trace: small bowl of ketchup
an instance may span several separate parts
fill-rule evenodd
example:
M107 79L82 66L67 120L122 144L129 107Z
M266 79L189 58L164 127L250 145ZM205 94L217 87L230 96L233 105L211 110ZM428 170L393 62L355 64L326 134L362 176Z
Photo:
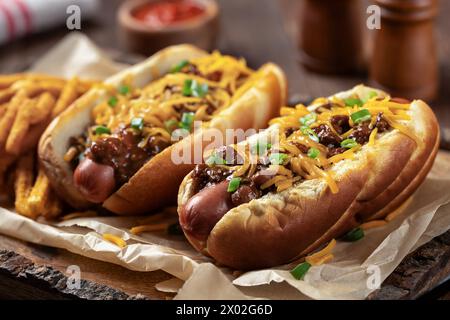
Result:
M132 52L149 55L157 51L170 45L185 43L193 44L206 50L211 50L214 46L218 28L218 6L215 0L130 0L124 2L119 9L118 14L118 19L120 27L121 39L125 47Z

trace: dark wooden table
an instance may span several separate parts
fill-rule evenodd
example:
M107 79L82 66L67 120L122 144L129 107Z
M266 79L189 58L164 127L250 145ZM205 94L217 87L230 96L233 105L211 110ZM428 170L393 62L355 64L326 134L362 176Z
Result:
M154 288L154 284L172 278L162 271L144 273L131 271L118 266L82 257L63 250L30 244L0 235L0 298L93 299L160 299L169 298L174 295L160 293ZM304 99L326 95L349 88L356 84L366 82L366 76L348 77L325 76L309 72L300 67L297 60L296 40L298 31L296 19L300 0L220 0L222 26L217 45L222 52L238 55L244 55L250 65L257 66L269 60L277 63L283 67L289 78L291 99ZM450 290L448 282L439 286L450 274L450 231L423 246L408 256L389 278L384 282L381 289L371 295L369 299L411 299L421 297L431 299L450 299ZM44 33L26 38L0 47L0 73L11 73L25 70L37 59L69 32L64 26ZM450 22L450 1L441 1L441 11L437 28L441 66L441 89L439 99L432 104L440 120L442 131L442 147L450 148ZM100 46L108 50L115 59L132 63L138 61L140 57L123 52L116 36L115 12L121 0L103 0L101 12L93 22L82 21L82 31ZM79 265L82 271L82 290L71 290L66 286L67 280L66 270L69 265Z

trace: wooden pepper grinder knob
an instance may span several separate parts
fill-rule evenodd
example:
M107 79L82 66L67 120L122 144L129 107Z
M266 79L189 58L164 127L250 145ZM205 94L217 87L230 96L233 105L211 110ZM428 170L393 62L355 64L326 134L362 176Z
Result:
M338 74L360 72L364 67L363 32L363 12L361 0L303 0L299 16L300 30L299 37L300 59L301 63L307 68L317 72L334 74Z
M375 0L375 3L381 7L381 29L376 30L373 49L373 54L370 65L369 75L373 83L394 95L413 99L418 98L428 101L435 99L438 91L438 68L436 46L434 34L434 19L437 13L437 0Z

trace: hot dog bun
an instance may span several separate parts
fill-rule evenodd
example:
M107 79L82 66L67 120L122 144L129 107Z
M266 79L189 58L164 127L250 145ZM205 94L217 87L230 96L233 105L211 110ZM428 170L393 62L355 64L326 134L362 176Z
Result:
M190 164L176 164L172 162L171 157L172 150L186 146L193 146L194 142L204 144L202 137L211 128L216 128L222 130L229 128L261 128L265 126L270 118L277 114L279 107L285 103L287 92L287 86L284 74L277 66L269 63L258 69L258 80L228 107L220 111L210 122L209 126L163 150L144 165L130 180L103 202L105 208L117 214L142 214L176 201L176 196L180 181L195 166ZM87 200L74 185L73 178L73 171L63 158L68 148L70 138L81 134L92 123L91 112L94 106L107 98L106 91L99 87L91 90L83 96L51 123L40 140L39 153L40 159L55 189L71 206L82 209L90 207L93 203ZM190 45L177 45L162 50L143 62L123 71L107 80L107 84L117 86L127 77L132 77L133 86L140 88L167 73L173 66L182 61L204 56L208 53Z
M340 236L367 220L383 218L409 198L425 178L432 165L438 149L439 141L439 130L437 121L429 106L421 100L411 102L410 111L411 119L406 126L422 143L416 141L397 130L390 131L384 135L373 145L365 145L355 155L354 159L345 159L334 164L331 169L336 173L334 178L339 189L334 195L323 179L304 180L279 193L270 193L229 210L216 224L205 241L200 240L185 232L188 239L196 249L212 257L222 264L241 270L269 267L286 263L316 250L332 239ZM184 214L184 206L194 194L192 172L183 180L179 193L179 215ZM355 93L363 94L375 90L361 85L351 90L335 95L341 98L349 97Z

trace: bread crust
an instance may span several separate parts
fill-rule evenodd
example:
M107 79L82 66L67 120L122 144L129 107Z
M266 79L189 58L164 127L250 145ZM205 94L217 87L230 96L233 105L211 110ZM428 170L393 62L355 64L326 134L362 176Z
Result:
M354 160L346 159L334 165L332 170L336 172L335 178L340 192L332 194L324 181L317 179L304 181L280 193L266 195L234 208L225 214L212 230L206 242L200 242L187 236L196 249L215 258L219 263L241 270L245 270L268 267L283 264L305 255L319 248L332 239L338 237L368 220L382 218L399 206L413 193L424 179L432 166L439 144L439 129L437 121L429 106L421 101L414 101L411 106L412 120L408 128L421 138L424 143L420 146L412 139L396 130L383 135L373 146L365 144ZM193 194L190 175L183 181L179 194L179 210ZM361 90L374 90L370 88L358 86L347 92L337 94L342 97Z
M235 129L264 128L267 124L268 120L276 115L280 107L285 103L287 94L287 85L285 76L282 70L276 65L269 63L258 69L259 81L228 107L215 115L209 126L167 148L147 162L133 177L116 192L109 197L103 204L105 208L115 213L124 215L148 213L175 201L180 182L187 173L192 170L195 164L175 164L171 158L172 151L176 148L186 147L194 153L194 145L207 145L202 138L212 128L220 129L222 133L227 129ZM40 140L39 155L42 163L55 189L73 207L83 209L93 205L86 200L76 188L72 180L73 172L63 158L69 144L69 138L81 134L91 122L90 114L93 107L101 100L105 98L105 93L100 87L91 90L76 101L62 114L52 122ZM134 86L141 87L168 72L172 66L180 61L206 55L206 52L189 45L179 45L166 48L157 53L142 63L123 71L107 80L109 84L116 85L128 75L133 74Z

